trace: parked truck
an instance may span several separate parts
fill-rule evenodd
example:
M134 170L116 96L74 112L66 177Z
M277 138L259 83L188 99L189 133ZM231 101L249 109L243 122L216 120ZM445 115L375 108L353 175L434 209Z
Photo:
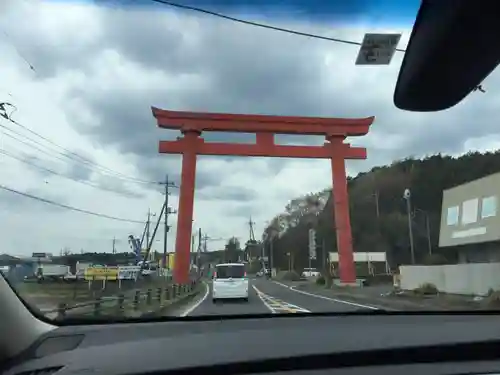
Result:
M70 273L70 267L66 265L54 264L40 264L36 266L35 273L36 278L48 279L60 279L65 278L72 273Z

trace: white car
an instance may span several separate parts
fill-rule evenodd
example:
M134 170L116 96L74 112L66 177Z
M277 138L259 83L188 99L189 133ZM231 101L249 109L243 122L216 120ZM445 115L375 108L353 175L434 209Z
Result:
M303 272L302 273L302 277L308 278L312 277L316 277L320 276L320 272L319 272L314 268L305 268Z
M249 281L247 277L244 264L238 263L226 263L224 264L217 264L215 269L212 286L212 299L214 303L218 300L223 299L242 299L248 302L249 294Z

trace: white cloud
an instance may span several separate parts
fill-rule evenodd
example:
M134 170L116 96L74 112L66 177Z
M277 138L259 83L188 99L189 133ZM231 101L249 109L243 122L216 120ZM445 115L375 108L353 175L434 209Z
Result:
M178 134L157 129L150 109L152 105L169 109L341 117L377 116L370 135L349 142L368 147L369 160L347 162L350 174L409 155L422 155L437 152L460 153L468 150L498 148L498 131L494 125L498 90L494 85L496 74L485 83L487 94L473 94L456 108L441 113L423 114L398 111L392 104L392 94L403 55L397 54L389 67L360 67L354 65L358 47L279 33L165 8L165 12L64 3L25 0L2 2L0 26L6 33L0 40L0 61L2 69L0 100L14 103L18 110L12 115L16 121L70 151L65 151L6 121L0 123L18 132L47 146L30 146L12 139L4 128L0 134L1 149L61 174L83 179L83 183L49 175L1 154L2 185L82 209L132 220L144 221L148 208L159 213L163 198L160 187L132 181L130 177L150 181L163 180L167 172L174 180L180 177L180 157L156 154L159 139L171 139ZM332 182L328 161L260 159L238 159L199 157L195 225L214 238L237 236L246 241L248 230L246 223L251 214L258 231L294 197L329 186ZM54 207L2 191L0 195L0 234L3 240L3 251L19 254L40 251L56 252L67 245L75 251L110 251L113 237L118 239L118 251L128 249L127 234L141 235L143 225L110 220ZM359 40L366 31L375 31L367 24L334 30L325 25L289 21L286 26L324 35ZM318 144L318 138L277 137L283 142ZM76 162L72 151L101 165L90 170L83 161ZM410 29L402 30L387 25L383 32L404 31L401 47L405 47ZM175 216L169 242L169 251L174 250ZM173 194L169 202L176 208L179 198ZM220 248L224 242L210 242L211 249ZM217 134L205 137L211 140L225 137ZM99 190L88 183L117 192ZM155 247L162 250L162 237ZM229 137L241 141L242 135Z

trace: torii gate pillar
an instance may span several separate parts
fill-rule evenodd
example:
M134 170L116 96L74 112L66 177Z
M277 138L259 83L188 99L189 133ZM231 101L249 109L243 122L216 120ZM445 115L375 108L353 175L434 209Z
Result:
M270 157L315 158L331 159L333 191L333 210L339 257L339 271L341 282L345 284L355 284L356 278L353 253L345 163L345 159L366 159L366 148L353 147L343 142L347 136L358 136L367 134L375 117L359 119L342 119L266 116L258 115L240 115L170 111L152 108L159 127L180 130L184 136L174 141L160 141L159 153L182 154L181 188L178 215L176 241L176 254L174 266L174 280L181 285L189 282L190 250L193 216L197 155L220 155ZM200 137L203 131L256 133L256 144L220 143L207 143ZM327 140L323 146L299 146L275 145L274 134L322 135Z

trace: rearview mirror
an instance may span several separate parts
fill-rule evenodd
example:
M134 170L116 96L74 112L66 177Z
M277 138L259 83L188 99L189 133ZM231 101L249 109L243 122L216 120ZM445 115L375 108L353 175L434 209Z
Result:
M439 111L447 109L457 104L478 87L500 62L500 49L497 42L500 31L500 1L442 0L423 0L417 16L400 70L394 94L394 103L397 108L410 111L423 112Z

